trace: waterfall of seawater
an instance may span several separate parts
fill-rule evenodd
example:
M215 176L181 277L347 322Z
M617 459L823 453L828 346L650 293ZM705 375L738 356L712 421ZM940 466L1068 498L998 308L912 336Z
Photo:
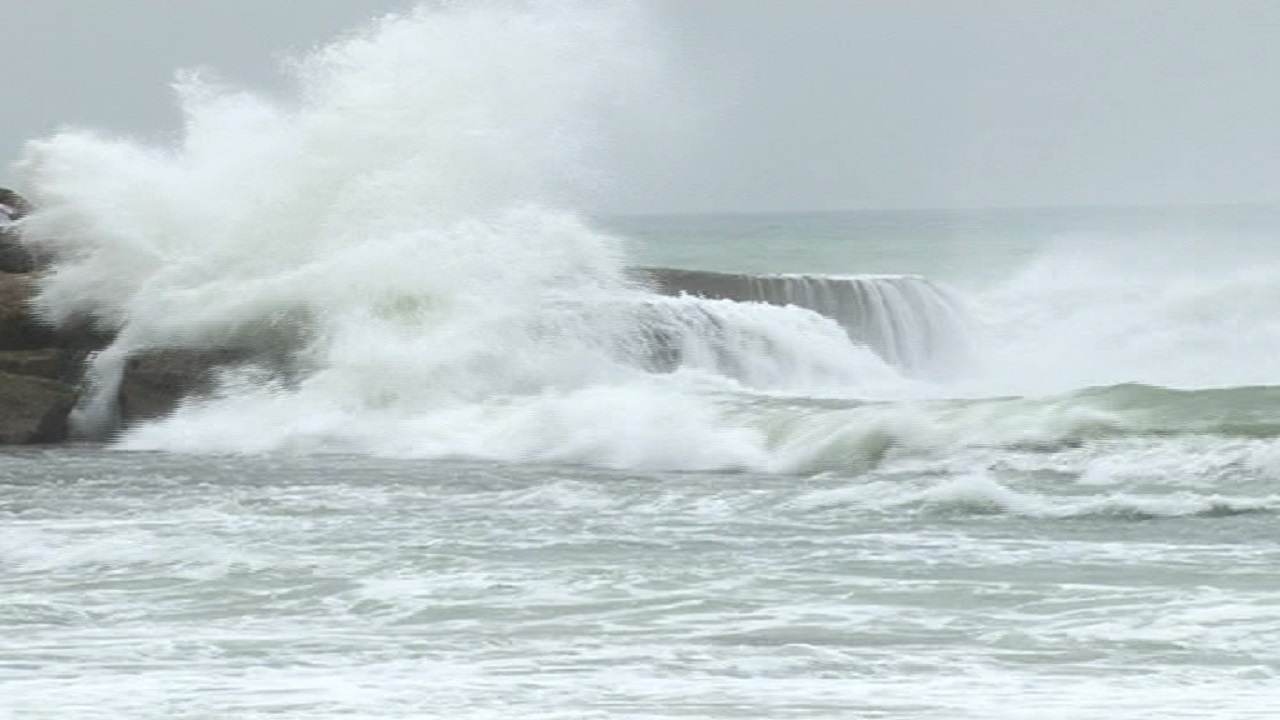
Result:
M906 381L897 369L928 375L946 365L955 308L933 287L916 279L739 278L744 292L673 298L655 293L632 275L626 243L591 226L571 210L576 184L593 177L593 150L621 108L640 105L649 79L644 23L631 5L480 3L421 9L389 18L295 63L296 94L270 99L185 76L178 86L186 122L180 143L164 148L72 130L29 145L24 172L40 210L26 220L25 237L58 260L42 280L37 305L54 322L86 317L117 338L93 368L98 389L79 415L89 430L110 420L112 392L127 357L162 349L288 348L288 383L255 383L231 373L213 396L185 405L165 421L132 429L124 441L162 448L255 450L291 447L514 458L568 458L622 465L654 463L681 467L768 466L759 431L720 416L722 391L865 397L893 395Z
M845 329L851 339L872 349L884 360L911 373L933 377L951 374L964 365L967 355L967 316L956 299L936 284L917 276L750 275L651 267L642 272L657 290L670 295L686 294L701 297L794 306L810 310L836 321Z

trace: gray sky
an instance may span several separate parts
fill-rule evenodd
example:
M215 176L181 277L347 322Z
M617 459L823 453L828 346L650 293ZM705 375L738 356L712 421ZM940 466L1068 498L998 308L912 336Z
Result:
M619 150L610 209L637 211L757 210L1277 201L1280 186L1280 1L1258 0L656 0L657 28L666 36L691 124L681 133ZM179 118L168 88L175 67L208 66L237 83L269 87L276 81L275 54L306 49L379 12L413 4L391 0L3 0L1 58L7 70L0 119L0 162L11 164L25 139L49 134L61 124L95 127L113 133L159 137L176 132Z

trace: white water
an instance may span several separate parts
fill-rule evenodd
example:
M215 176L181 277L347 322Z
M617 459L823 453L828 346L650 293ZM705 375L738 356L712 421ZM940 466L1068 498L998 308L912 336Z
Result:
M861 477L616 473L581 467L381 460L355 456L192 457L73 448L4 456L0 469L0 717L105 718L739 717L1022 718L1268 718L1279 674L1273 525L1280 499L1265 490L1241 498L1242 482L1215 491L1213 471L1257 473L1269 462L1247 443L1222 450L1220 461L1155 468L1161 474L1090 489L1063 479L1014 473L871 472ZM1176 492L1155 495L1172 477Z
M1273 240L1280 228L1273 226L1244 235L1216 232L1168 232L1145 237L1124 237L1111 234L1065 237L1042 250L1035 259L1003 282L977 296L987 334L975 343L986 347L987 371L980 379L979 392L1051 394L1075 388L1137 382L1180 388L1206 388L1280 384L1280 367L1273 360L1280 355L1280 258Z
M675 295L690 295L798 307L812 310L841 324L855 343L869 347L890 364L912 374L939 377L955 376L966 369L969 324L965 311L950 294L922 277L889 275L819 276L803 274L757 275L651 268L643 272L660 291Z
M382 455L568 461L620 467L798 472L881 461L881 451L1073 441L1150 426L1139 411L1079 397L1021 405L995 402L962 412L945 404L765 411L754 398L795 396L879 400L1059 394L1090 386L1137 382L1194 389L1280 382L1280 321L1273 320L1280 264L1220 251L1205 265L1198 245L1065 242L1004 282L968 296L980 320L965 352L955 352L953 306L928 285L898 288L899 281L852 282L858 292L830 299L814 294L836 281L793 276L779 289L762 280L753 297L818 309L870 344L860 348L836 323L800 308L653 296L629 279L627 245L567 210L606 172L592 164L620 121L652 100L658 64L645 15L632 5L482 3L394 16L294 63L295 94L269 99L185 75L176 86L187 122L179 145L160 148L73 131L32 143L24 166L40 211L25 222L25 237L61 258L43 283L38 307L56 322L87 314L119 337L96 361L100 389L80 419L90 425L109 415L112 386L124 357L145 348L288 344L303 372L289 387L231 375L222 395L126 435L125 448L196 451L342 450ZM903 374L927 365L928 383Z
M627 279L625 247L553 205L574 196L575 184L597 176L589 161L607 126L645 99L647 63L643 16L629 5L485 3L391 18L296 63L297 96L269 100L186 76L177 87L187 121L182 143L169 149L69 132L31 145L25 168L40 210L26 223L26 237L61 258L43 284L38 307L56 322L87 314L119 337L95 362L100 389L82 421L102 422L123 357L146 348L294 342L305 375L294 388L230 386L224 398L188 409L159 427L142 428L124 441L128 447L249 451L323 447L429 456L462 455L669 467L766 467L769 453L750 428L726 427L699 390L743 387L786 392L875 392L908 384L873 354L848 342L838 325L801 309L653 298ZM680 372L657 377L644 366L656 348L634 346L649 326L678 348Z
M380 454L572 461L628 467L802 471L794 448L824 437L822 453L836 453L861 414L918 418L889 432L893 446L912 447L921 431L935 447L972 435L946 405L909 405L889 411L830 409L794 417L750 410L750 394L875 400L1041 395L1134 382L1185 389L1280 383L1280 320L1274 320L1280 264L1254 244L1243 253L1219 248L1208 262L1196 242L1061 242L1008 280L967 298L981 322L972 329L974 354L935 350L954 346L953 305L902 281L851 282L856 291L826 298L832 282L807 276L748 282L761 300L796 303L837 319L876 353L848 341L838 324L796 307L652 296L628 277L629 248L567 210L606 169L592 166L619 121L652 98L658 64L644 13L632 5L482 3L389 18L292 64L296 93L268 99L185 75L177 86L186 121L181 143L169 149L71 131L31 144L25 166L40 211L25 222L25 237L61 258L43 284L38 306L56 322L86 314L119 336L96 364L102 389L84 421L106 413L122 358L145 348L289 344L303 372L290 387L230 377L224 394L125 437L127 448L249 451L333 448ZM1069 399L1059 414L1040 404L988 422L978 435L1069 442L1082 435L1145 426L1140 415L1085 399ZM902 374L928 364L927 383Z
M1009 267L973 284L951 276L975 318L965 366L910 378L828 318L801 308L653 295L628 278L636 250L571 211L608 169L592 166L615 123L653 105L652 29L635 6L474 3L392 19L298 62L295 95L264 99L188 77L179 85L188 127L175 148L68 133L32 144L25 169L41 208L23 231L61 256L39 300L52 319L88 314L120 337L97 361L104 377L125 354L152 347L276 343L295 352L299 376L287 384L231 373L222 394L130 431L118 444L4 453L0 465L0 716L75 718L767 717L1070 718L1271 717L1280 670L1274 520L1280 509L1280 324L1274 311L1280 268L1269 236L1070 236L1020 264L991 237L971 239L972 264ZM722 262L748 251L771 273L788 272L797 246L834 272L917 272L945 246L908 215L900 237L878 238L888 225L838 227L822 242L804 243L819 218L732 220L761 238L743 248L732 232L701 237L703 254ZM898 313L911 303L886 291L888 330L928 328L934 317ZM864 247L867 265L831 263L843 244ZM877 242L894 250L900 267L875 267Z

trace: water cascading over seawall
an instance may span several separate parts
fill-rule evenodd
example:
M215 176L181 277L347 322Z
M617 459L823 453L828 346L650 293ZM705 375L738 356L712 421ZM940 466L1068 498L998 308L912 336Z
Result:
M792 305L814 311L838 322L855 342L868 346L886 361L913 374L935 376L951 373L967 361L967 313L948 292L925 278L910 275L890 276L754 275L665 268L643 268L639 275L660 293L782 305Z
M811 397L883 398L905 393L903 372L933 376L947 373L957 313L936 288L916 278L752 277L659 270L643 284L629 266L626 245L562 206L579 180L594 177L593 132L628 106L627 75L644 84L646 59L618 49L644 49L627 3L577 4L562 12L534 4L464 3L398 15L301 61L296 93L279 99L225 89L186 75L178 86L187 124L173 148L68 131L28 145L25 176L39 210L24 221L24 242L58 260L42 275L33 306L50 323L84 322L112 339L91 361L92 388L73 421L86 437L110 436L122 423L133 447L249 452L304 448L444 457L581 460L628 467L679 457L676 467L767 467L775 430L741 421L731 406L743 391ZM727 457L703 448L731 446Z

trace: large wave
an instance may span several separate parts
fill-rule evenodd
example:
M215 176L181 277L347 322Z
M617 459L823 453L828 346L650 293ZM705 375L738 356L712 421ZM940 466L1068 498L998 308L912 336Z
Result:
M1229 214L1201 230L1071 236L1050 244L1000 284L973 295L983 318L983 334L974 344L983 348L986 367L974 385L979 393L1047 394L1092 386L1138 383L1184 389L1280 385L1280 314L1280 257L1273 240L1280 226L1269 222L1245 232L1232 231Z
M636 4L481 2L418 9L384 19L290 64L296 92L271 99L185 73L176 84L185 119L181 140L170 148L71 130L30 144L23 168L40 210L27 221L24 236L59 259L43 280L37 306L55 322L84 317L116 333L116 342L94 360L99 389L80 420L92 423L127 355L152 348L213 348L246 343L281 342L295 358L289 383L228 372L221 392L126 433L123 447L199 451L334 450L408 456L583 462L617 467L811 472L942 466L952 457L994 463L987 450L1054 451L1116 438L1204 433L1267 438L1275 434L1272 416L1246 402L1212 416L1214 404L1242 399L1222 394L1177 395L1131 383L1193 388L1279 382L1280 324L1270 320L1277 285L1265 269L1220 268L1212 279L1154 269L1134 277L1106 254L1049 254L1006 284L976 298L985 322L967 373L940 372L934 346L915 346L899 335L934 323L902 312L953 312L936 289L912 296L899 278L856 284L856 304L832 293L835 281L782 277L755 284L776 305L656 294L631 272L627 246L572 212L609 170L596 164L618 124L644 118L662 74L651 24ZM832 318L895 302L903 304L860 330L881 348L861 345L848 318ZM931 381L903 372L928 364Z
M225 393L125 438L126 445L250 451L287 447L495 457L569 459L623 465L712 467L760 464L750 452L726 451L719 437L747 433L712 419L712 404L690 388L752 387L796 391L881 385L898 376L873 353L852 343L837 324L804 309L654 296L627 274L625 246L566 210L604 171L592 165L612 126L646 104L655 62L644 13L630 3L485 3L423 8L387 19L292 63L296 94L272 99L184 74L176 84L186 123L176 147L159 147L71 131L31 144L24 166L40 210L26 225L26 237L59 258L36 300L41 311L59 323L84 316L117 333L115 343L95 359L99 405L108 400L123 357L149 348L221 346L275 337L297 355L301 375L288 386L229 377Z

